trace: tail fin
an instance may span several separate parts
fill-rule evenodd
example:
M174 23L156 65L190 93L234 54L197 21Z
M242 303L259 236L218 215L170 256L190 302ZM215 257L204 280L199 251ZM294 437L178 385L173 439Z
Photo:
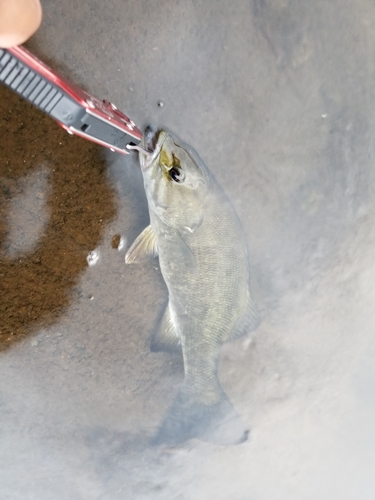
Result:
M157 433L152 440L152 444L174 446L193 438L197 438L201 440L221 445L239 444L247 440L248 430L246 430L240 417L223 391L222 390L220 398L216 403L208 405L192 401L184 387L183 387L175 399Z

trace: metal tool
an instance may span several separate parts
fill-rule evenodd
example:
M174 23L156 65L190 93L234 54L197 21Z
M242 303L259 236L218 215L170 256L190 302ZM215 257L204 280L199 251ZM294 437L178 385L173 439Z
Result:
M146 154L151 154L139 145L142 138L142 133L128 117L107 100L100 101L83 90L49 67L22 46L5 49L0 49L0 81L16 92L56 120L58 124L70 133L83 137L122 154L128 154L131 149L139 150Z

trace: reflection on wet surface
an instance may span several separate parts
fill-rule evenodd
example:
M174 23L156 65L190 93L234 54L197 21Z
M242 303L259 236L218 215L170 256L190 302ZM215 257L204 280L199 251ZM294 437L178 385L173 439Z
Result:
M5 224L8 229L2 249L5 256L12 259L21 258L35 250L42 232L49 219L49 213L45 205L49 189L49 185L48 180L49 174L48 170L42 167L39 171L34 172L17 182L15 190L17 194L11 194L11 190L7 186L7 178L2 181L3 189L9 198L7 209L7 215Z
M0 85L0 143L1 151L0 174L0 239L1 243L0 268L2 295L0 306L0 349L7 348L38 325L56 321L75 296L73 288L87 264L86 257L101 239L105 226L115 215L113 193L106 178L105 167L97 147L87 142L69 136L50 119L4 87Z

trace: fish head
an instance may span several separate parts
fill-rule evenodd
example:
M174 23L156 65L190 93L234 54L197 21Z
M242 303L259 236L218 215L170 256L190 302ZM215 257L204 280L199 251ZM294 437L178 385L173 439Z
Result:
M149 208L165 224L180 231L194 232L202 223L205 202L209 186L209 172L193 149L186 145L175 136L164 130L160 130L155 135L150 129L146 129L143 141L144 149L153 150L151 155L140 153L140 162Z

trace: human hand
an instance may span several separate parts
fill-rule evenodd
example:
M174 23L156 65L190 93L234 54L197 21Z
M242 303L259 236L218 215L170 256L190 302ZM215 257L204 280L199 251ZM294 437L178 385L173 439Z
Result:
M4 48L19 45L26 41L29 37L33 35L40 25L42 17L42 8L39 0L0 0L0 47Z

